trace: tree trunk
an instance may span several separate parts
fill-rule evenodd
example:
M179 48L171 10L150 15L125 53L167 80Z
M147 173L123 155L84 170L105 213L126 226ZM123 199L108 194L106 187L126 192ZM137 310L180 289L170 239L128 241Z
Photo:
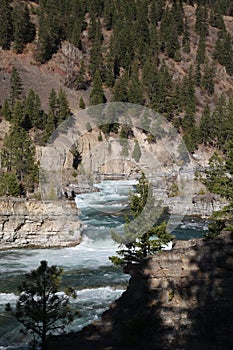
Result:
M42 340L42 350L47 350L47 344L46 333L43 329Z

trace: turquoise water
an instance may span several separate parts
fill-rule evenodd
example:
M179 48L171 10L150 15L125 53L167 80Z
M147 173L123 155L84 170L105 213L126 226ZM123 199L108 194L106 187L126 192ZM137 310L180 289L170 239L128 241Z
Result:
M128 196L129 190L136 183L125 181L106 181L95 186L101 191L77 196L77 204L81 211L80 218L86 226L82 243L74 248L26 250L12 250L0 252L0 349L19 350L28 348L24 345L27 341L23 335L19 334L19 324L5 315L4 310L6 302L14 304L17 298L17 287L22 279L24 273L38 267L40 261L44 259L48 261L49 265L56 264L64 269L63 288L69 284L77 290L78 297L73 303L79 310L82 316L77 318L72 326L72 330L78 330L98 318L111 302L120 296L127 286L129 276L123 274L120 269L113 266L107 257L115 254L117 245L112 241L110 231L115 230L122 233L124 223L123 214L128 204ZM207 222L196 218L189 218L185 217L174 232L179 239L187 239L195 237L201 237L207 229ZM172 220L176 221L175 215Z

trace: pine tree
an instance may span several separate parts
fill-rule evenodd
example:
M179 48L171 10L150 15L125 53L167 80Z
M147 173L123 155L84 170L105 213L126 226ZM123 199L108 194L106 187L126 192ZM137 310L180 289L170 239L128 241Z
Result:
M8 100L7 98L4 102L4 104L2 110L2 114L6 119L7 121L11 121L12 114L11 112L10 105Z
M43 118L41 108L41 102L39 96L31 89L30 89L25 102L25 118L27 121L30 129L30 127L43 128Z
M9 50L13 39L13 33L12 14L12 8L11 8L9 0L3 0L1 1L0 12L0 47L1 45L3 50Z
M86 107L85 103L82 96L81 95L79 102L79 108L81 109L85 109Z
M23 92L23 84L18 72L16 68L14 66L12 69L10 81L10 102L11 108L15 103L16 101L21 100Z
M21 101L17 100L14 104L12 108L11 115L11 122L15 124L14 125L22 127L26 129L30 129L30 126L25 125L25 120L24 107Z
M173 17L176 24L177 34L180 35L183 33L184 28L184 24L183 19L184 13L183 9L182 2L178 0L174 0L176 1L173 1L171 11L172 17Z
M126 73L124 73L121 77L117 79L114 86L113 101L116 102L128 102L128 77Z
M109 259L116 265L123 265L130 263L139 263L149 255L153 254L161 250L163 246L169 243L174 237L167 232L166 223L161 221L159 222L158 213L164 213L163 209L157 207L152 193L152 189L143 173L136 187L136 191L130 196L130 214L128 218L126 218L126 223L124 227L124 236L112 232L112 237L119 245L120 250L117 251L118 256L113 256ZM158 218L157 225L156 222L156 218Z
M75 82L74 87L78 90L82 89L85 90L87 89L87 82L88 84L85 74L85 67L83 59L81 62L80 69L75 79Z
M141 157L141 150L138 142L136 139L134 147L132 154L133 159L134 158L137 163L138 163Z
M185 53L189 53L190 51L190 34L186 18L185 21L184 26L184 30L182 42L183 50Z
M35 162L35 149L33 145L30 137L26 131L21 127L16 125L11 127L10 132L4 139L2 154L2 168L9 172L15 173L21 184L29 191L33 191L34 187L38 180L38 168Z
M212 6L211 5L210 11L210 15L209 24L214 27L217 27L218 29L225 30L225 26L222 13L221 6L219 2L217 1L216 0Z
M211 140L211 135L213 126L213 122L211 114L209 105L205 106L200 122L199 130L200 138L200 142L201 142L207 145Z
M20 184L18 179L15 173L11 172L0 172L0 196L19 196L21 193Z
M128 85L128 92L127 94L129 103L141 104L142 102L143 95L141 86L139 81L138 74L138 64L137 62L133 62L131 71L132 70L130 79Z
M233 53L232 40L231 36L229 32L222 32L222 37L219 37L216 42L215 46L215 50L213 55L214 59L217 59L219 63L225 66L228 74L233 75Z
M137 4L136 13L136 19L134 25L134 32L137 33L135 37L135 48L138 54L138 58L142 59L145 53L145 55L146 55L149 42L149 38L148 17L148 3L144 0L138 0L136 4Z
M151 22L155 25L157 25L157 24L162 18L163 13L163 9L165 5L165 0L153 0L152 2L151 0L150 14L150 18Z
M224 144L225 145L227 138L227 130L226 123L228 124L229 117L228 112L228 106L226 98L224 94L221 94L217 102L214 110L212 116L213 122L213 126L211 134L212 136L212 145L219 149L223 149Z
M113 87L115 79L114 68L114 52L113 48L112 37L111 38L109 50L107 54L105 67L104 72L105 72L104 74L105 82L108 87Z
M40 5L39 20L39 29L38 34L37 49L35 55L35 57L40 63L44 63L49 60L52 56L57 50L61 42L64 37L63 20L64 12L62 8L62 2L58 2L55 0L51 0Z
M199 42L197 50L196 60L198 65L202 64L202 62L203 64L205 60L205 56L206 44L205 43L206 39L204 31L201 31L200 35Z
M171 11L167 8L164 12L164 14L161 23L161 29L160 29L162 45L162 49L165 49L169 57L174 58L176 52L180 50L180 46L178 38L177 28L176 23L172 15Z
M197 33L199 34L203 33L203 36L205 36L208 34L207 23L208 12L206 7L201 3L198 3L198 4L196 12L196 19L195 28Z
M73 28L71 38L70 40L73 45L80 49L81 49L81 40L80 36L82 31L82 24L79 20L75 20L73 24Z
M142 81L143 89L145 92L146 96L150 102L152 101L153 97L157 95L159 90L159 74L156 63L155 63L153 58L150 55L145 62L142 69Z
M188 75L184 77L182 91L183 89L183 93L182 94L184 98L184 103L186 111L187 114L193 117L196 108L195 89L193 74L192 67L190 67L190 70Z
M215 84L213 79L215 75L215 68L212 64L211 66L206 60L205 66L204 64L204 69L203 76L201 84L203 88L207 93L209 96L213 95L214 91Z
M9 302L6 306L6 311L13 315L25 328L34 338L39 339L39 344L42 350L47 350L47 340L48 336L62 330L73 321L75 313L71 309L70 301L71 295L74 299L76 295L73 289L69 287L66 293L59 293L59 289L61 284L61 278L63 271L55 265L50 267L46 261L41 261L39 267L26 274L24 279L19 286L19 290L20 294L15 307L13 310Z
M49 110L46 122L44 133L44 141L47 142L49 138L52 134L56 128L58 124L57 115L57 95L55 90L53 89L52 89L49 95Z
M198 64L196 65L195 76L195 85L197 86L201 86L202 78L202 74L200 66L200 64Z
M50 92L49 97L48 101L49 99L49 110L52 114L54 116L54 120L56 120L57 106L57 94L53 87L51 91Z
M150 49L150 53L147 55L147 59L142 63L144 63L148 60L148 56L149 57L154 60L155 64L159 63L158 62L158 57L160 50L160 45L158 31L156 26L155 25L151 25L149 29L150 29L149 33L150 37L149 45ZM149 52L149 49L148 50Z
M101 73L97 70L95 73L93 83L93 88L90 95L90 105L96 105L107 102L106 101L106 100L102 86L102 82L100 74Z
M57 125L58 125L71 116L71 112L69 107L69 103L67 97L65 93L61 88L58 93L57 102L57 114L56 112Z
M105 26L107 30L111 30L112 29L113 21L114 14L115 10L113 2L106 0L104 0L104 20Z
M13 8L13 14L12 12L13 22L13 32L14 48L17 53L22 53L23 50L26 43L33 41L36 32L35 27L35 26L30 20L29 12L28 7L27 5L20 2L17 2Z
M92 77L94 77L96 70L102 71L103 60L102 53L102 44L103 36L102 34L100 21L98 20L96 23L96 27L94 35L94 39L92 40L93 44L91 49L90 52L89 71Z

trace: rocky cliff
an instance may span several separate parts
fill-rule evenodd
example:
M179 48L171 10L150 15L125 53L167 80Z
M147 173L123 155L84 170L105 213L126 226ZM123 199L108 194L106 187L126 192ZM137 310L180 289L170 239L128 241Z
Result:
M233 348L233 276L232 272L233 262L233 234L228 232L220 235L218 239L209 241L200 240L180 241L175 241L172 251L165 251L147 258L141 265L132 265L127 267L126 272L130 273L131 277L128 288L118 300L111 305L109 310L105 312L100 320L85 328L79 333L56 339L51 342L49 349L76 349L86 350L90 349L101 350L145 349L194 350L200 349L205 350L228 350Z
M82 226L77 217L79 213L75 203L71 201L42 201L18 199L9 199L5 198L0 200L0 249L5 249L31 247L63 247L76 245L80 243L81 238Z

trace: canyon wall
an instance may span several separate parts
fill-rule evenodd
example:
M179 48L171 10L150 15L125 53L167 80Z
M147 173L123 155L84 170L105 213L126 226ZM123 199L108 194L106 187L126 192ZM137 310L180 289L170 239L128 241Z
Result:
M78 210L74 201L45 201L29 200L13 198L2 198L0 201L0 249L22 248L31 247L45 248L50 247L64 247L76 245L80 243L82 230L82 226L78 218L79 210Z

